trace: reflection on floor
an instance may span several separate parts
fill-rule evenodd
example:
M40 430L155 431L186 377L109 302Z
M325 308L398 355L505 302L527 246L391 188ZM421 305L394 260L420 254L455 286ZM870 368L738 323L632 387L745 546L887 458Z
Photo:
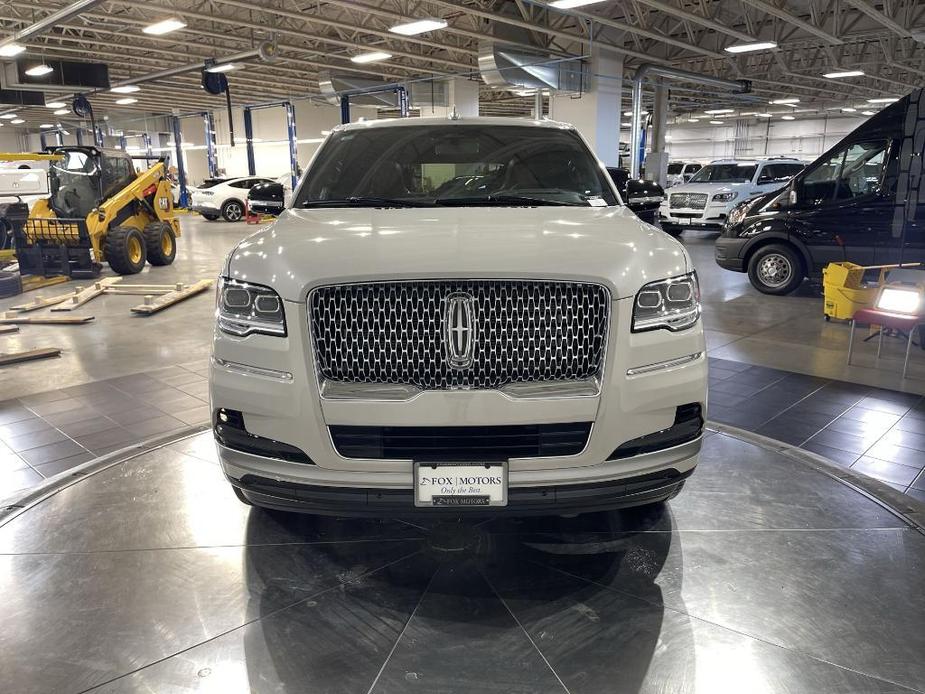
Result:
M0 664L5 692L159 692L325 692L578 693L911 692L925 683L925 592L921 591L925 537L869 498L795 460L721 434L706 439L700 467L677 499L653 509L562 518L502 519L476 524L343 520L270 513L240 505L221 476L208 432L103 470L78 482L0 526Z
M709 420L731 425L818 453L836 463L880 480L920 500L925 501L925 397L825 379L721 359L710 358Z

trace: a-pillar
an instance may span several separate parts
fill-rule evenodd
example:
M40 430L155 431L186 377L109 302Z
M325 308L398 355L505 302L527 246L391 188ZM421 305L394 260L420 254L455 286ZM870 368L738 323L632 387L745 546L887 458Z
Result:
M622 55L597 46L592 49L591 61L586 67L585 91L580 94L552 94L548 108L552 119L573 124L589 143L599 159L608 166L619 166L619 138L621 118L621 99L623 60Z
M654 105L652 123L652 131L651 152L645 157L645 179L657 181L660 185L665 186L667 182L667 172L669 160L666 143L668 112L668 88L661 84L655 87L654 98Z

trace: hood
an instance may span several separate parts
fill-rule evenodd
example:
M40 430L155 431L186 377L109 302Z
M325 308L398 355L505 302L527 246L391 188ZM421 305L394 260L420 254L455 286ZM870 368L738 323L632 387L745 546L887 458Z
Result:
M668 235L644 223L625 207L445 208L392 209L358 208L286 210L272 225L243 240L227 259L226 273L231 277L273 287L284 299L302 302L313 287L328 284L385 280L449 278L537 278L594 282L608 286L614 299L634 296L644 283L686 273L691 266L682 245Z
M724 192L737 191L751 187L751 182L721 183L691 183L690 182L672 186L670 191L672 194L677 193L707 193L711 195Z

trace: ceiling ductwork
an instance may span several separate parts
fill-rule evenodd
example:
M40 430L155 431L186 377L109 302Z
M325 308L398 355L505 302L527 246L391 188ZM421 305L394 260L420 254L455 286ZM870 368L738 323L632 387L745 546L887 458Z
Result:
M320 91L325 100L332 104L339 104L342 96L349 96L351 104L357 106L368 106L385 109L400 108L397 87L404 87L408 95L411 107L424 109L432 106L448 106L448 86L446 80L422 80L401 84L368 78L352 76L325 74L320 75L319 84Z
M485 41L480 44L478 61L481 77L486 84L496 89L549 90L564 92L579 92L584 91L583 68L580 58L564 59L555 57L541 51L529 51L520 47L515 47L492 41Z

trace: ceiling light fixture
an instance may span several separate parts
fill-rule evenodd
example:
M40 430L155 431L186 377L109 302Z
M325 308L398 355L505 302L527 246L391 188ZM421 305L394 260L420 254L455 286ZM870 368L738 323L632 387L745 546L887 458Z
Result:
M448 26L448 22L444 20L435 18L422 18L424 19L414 20L392 26L388 31L401 35L410 36L446 28Z
M54 127L54 124L41 124L40 127L42 129L49 129Z
M629 117L633 115L633 111L627 111L623 113L624 116ZM645 110L640 111L640 115L644 116L649 114L649 112Z
M801 99L793 97L795 98L789 98L774 100L769 103L777 105L789 105L799 103Z
M841 109L841 111L846 112L852 112L850 113L856 112L857 109L850 107L845 107Z
M8 114L4 114L0 115L0 118L7 120L12 120L18 118L17 114L13 113L6 113Z
M118 105L128 105L132 104L137 103L138 100L136 98L128 97L126 98L118 99L115 103Z
M738 44L726 47L724 50L730 53L740 53L772 49L777 47L777 43L769 41L767 42L758 42L743 44Z
M875 115L875 111L871 111L867 110L869 111L864 111L863 110L862 115L869 116Z
M724 121L718 120L710 120L709 123L713 125L720 125L724 124Z
M688 122L692 123L696 123L700 121L700 119L698 118L693 118L693 117L688 119Z
M387 52L377 51L354 55L350 58L351 62L362 64L377 62L387 60L393 56Z
M785 115L780 117L783 119L781 120L786 120L790 121L795 120L795 116Z
M59 109L55 111L54 110L54 115L66 115L70 113L70 111L66 108L62 108L64 109Z
M621 125L621 127L631 127L632 125L632 123L628 122L622 122Z
M214 65L206 68L206 72L213 73L222 73L231 71L239 68L238 64L232 63L223 63L225 64Z
M53 72L53 68L48 65L43 63L32 67L26 70L25 69L25 74L30 76L37 77L43 76Z
M16 119L10 121L12 125L13 124L17 124L15 125L21 124L25 122L24 120L20 118L16 118Z
M110 92L122 94L126 94L133 93L140 91L140 87L136 85L132 84L128 85L114 87L110 89Z
M48 108L52 108L57 109L66 107L68 105L64 102L58 101L49 102L44 105Z
M550 6L559 9L571 9L597 3L604 0L554 0L549 3Z
M867 102L872 104L891 103L897 101L899 97L885 97L883 98L868 99Z
M0 57L13 57L20 54L26 50L26 47L20 44L14 42L12 43L8 43L0 46Z
M861 76L865 75L864 71L860 70L851 70L849 71L844 71L825 73L823 75L824 78L833 79L854 77Z
M757 113L756 116L760 118L769 118L773 117L773 114L769 113Z
M705 110L704 113L708 115L716 115L733 113L736 111L733 109L715 109L711 110Z
M143 28L141 32L151 35L162 35L184 28L188 25L179 19L169 18Z

